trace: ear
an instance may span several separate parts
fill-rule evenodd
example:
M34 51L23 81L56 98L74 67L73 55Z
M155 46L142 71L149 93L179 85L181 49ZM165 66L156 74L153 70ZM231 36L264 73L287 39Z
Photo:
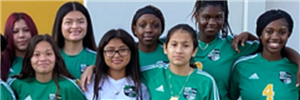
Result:
M167 44L165 42L163 45L164 54L167 54Z
M195 57L197 53L198 49L197 47L193 52L192 57Z
M200 17L198 12L197 11L195 15L194 15L196 22L199 22L199 18L200 20L199 16Z
M131 27L132 33L133 31L134 36L137 36L135 32L136 31L136 27L137 26L133 25Z

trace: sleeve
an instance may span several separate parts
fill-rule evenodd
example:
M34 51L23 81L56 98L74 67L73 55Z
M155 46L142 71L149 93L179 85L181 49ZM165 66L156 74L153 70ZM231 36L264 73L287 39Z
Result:
M244 45L245 46L241 46L241 44L239 44L239 47L238 45L240 52L236 54L235 58L239 58L243 56L249 55L257 50L259 46L259 41L255 40L256 41L246 41Z
M87 100L84 95L82 91L79 87L75 82L74 80L69 79L71 82L70 86L69 84L68 86L66 94L66 100Z
M1 100L16 100L16 98L12 90L5 82L1 80Z
M230 85L229 88L229 95L232 100L237 100L239 97L240 96L239 83L240 79L239 81L240 78L238 77L240 77L238 69L239 64L236 64L233 66L233 70L231 78L229 84Z
M165 68L169 66L169 64L167 63L162 62L155 64L146 66L141 68L142 76L142 80L147 87L148 85L149 80L153 77L154 74L155 76L155 73L159 73L157 72L163 68Z
M210 78L211 76L211 81L209 85L210 89L209 98L208 100L220 100L217 86L216 85L215 81L211 75Z
M142 96L143 100L150 100L150 94L147 88L143 83L142 86Z

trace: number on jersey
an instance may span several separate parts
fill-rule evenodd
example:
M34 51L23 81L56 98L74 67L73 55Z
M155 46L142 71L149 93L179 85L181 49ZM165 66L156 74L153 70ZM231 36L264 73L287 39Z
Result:
M268 84L264 89L262 94L264 95L262 96L267 96L266 100L273 100L273 98L275 94L273 90L273 84Z

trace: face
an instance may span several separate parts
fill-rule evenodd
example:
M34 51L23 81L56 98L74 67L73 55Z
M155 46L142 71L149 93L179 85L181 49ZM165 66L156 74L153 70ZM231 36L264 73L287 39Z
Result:
M282 49L285 45L289 37L290 33L288 30L288 25L286 21L287 20L281 19L277 19L268 24L264 29L261 36L260 37L261 41L263 45L263 52L269 52L273 54L276 53L280 53Z
M219 33L223 26L225 19L224 10L223 12L221 6L215 6L209 5L205 7L200 9L196 15L196 20L198 24L198 27L200 31L200 33L202 33L207 36L215 36Z
M31 58L31 64L33 68L34 69L36 74L48 74L52 73L54 68L55 62L55 54L52 47L50 43L45 41L40 41L42 42L39 42L36 46L34 50L34 52Z
M164 43L164 49L165 55L166 53L171 64L179 66L182 66L189 65L191 57L194 56L195 56L197 50L193 50L193 42L191 36L187 31L183 30L180 29L180 30L175 31L171 37L169 42L166 46Z
M131 53L130 50L126 44L124 44L122 40L117 38L113 38L115 39L110 40L106 46L104 48L104 54L105 62L110 68L110 70L125 70L125 68L128 64L130 60L131 56L130 57Z
M136 25L133 26L134 33L137 37L139 39L139 43L143 45L152 45L157 43L158 39L161 34L162 26L161 26L162 24L159 18L152 14L144 14L137 20Z
M65 39L65 40L72 41L80 41L84 38L87 33L87 22L86 18L81 12L77 11L72 11L70 12L63 17L62 26L61 25L62 33L62 34Z
M23 51L25 51L27 48L30 40L32 36L31 37L31 33L29 29L29 28L26 23L25 20L21 19L22 20L17 21L14 23L13 34L14 42L16 50Z

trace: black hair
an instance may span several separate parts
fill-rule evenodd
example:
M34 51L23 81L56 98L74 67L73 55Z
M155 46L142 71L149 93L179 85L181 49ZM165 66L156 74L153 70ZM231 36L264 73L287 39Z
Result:
M6 40L2 34L1 36L1 52L5 50L7 44Z
M100 42L98 47L97 54L96 62L95 67L95 78L94 83L95 81L94 88L94 96L97 100L99 97L98 95L99 91L97 91L99 88L100 80L104 78L105 78L106 75L108 75L109 66L105 63L104 59L104 48L111 40L116 38L121 40L123 43L129 47L131 54L131 58L129 62L126 66L126 76L129 76L134 81L135 87L136 87L134 91L137 93L137 99L139 95L141 100L142 98L141 92L142 94L141 86L142 82L141 81L141 77L139 61L139 57L137 45L135 45L135 42L129 33L122 29L116 29L118 30L112 29L105 33Z
M233 33L230 27L228 19L229 11L227 0L218 0L214 1L210 0L197 0L194 6L194 8L192 12L193 16L191 17L194 17L196 20L196 15L198 14L200 9L203 8L204 8L210 5L216 6L220 6L222 10L225 14L224 22L223 27L221 30L222 32L222 37L225 38L226 36L227 38L229 31L232 36L233 34Z
M52 32L53 32L52 35L53 37L60 49L64 47L65 43L64 38L62 34L62 29L61 29L63 18L65 15L72 11L78 11L82 13L86 18L87 22L87 32L85 37L83 38L82 43L83 47L85 47L92 50L96 51L96 45L95 43L93 30L92 26L92 22L88 11L81 3L77 2L68 2L61 6L57 12Z
M293 25L294 23L292 17L286 12L282 10L278 9L273 9L266 11L266 12L259 16L259 17L256 22L256 33L259 38L262 34L264 29L267 25L273 21L277 20L278 19L283 19L287 22L288 26L288 29L289 33L292 33L293 29ZM263 46L260 38L259 40L260 42L259 47L254 53L262 52L263 50ZM286 56L286 52L285 49L284 49L281 50L281 54L284 58ZM285 48L285 46L283 47Z
M169 30L165 41L166 47L167 49L167 45L169 42L171 37L175 32L175 31L179 30L183 30L188 32L192 39L193 43L193 50L195 51L198 47L198 41L196 32L192 27L187 24L179 24L173 27ZM194 64L194 60L193 56L190 60L190 65L192 68L196 68L196 65Z

